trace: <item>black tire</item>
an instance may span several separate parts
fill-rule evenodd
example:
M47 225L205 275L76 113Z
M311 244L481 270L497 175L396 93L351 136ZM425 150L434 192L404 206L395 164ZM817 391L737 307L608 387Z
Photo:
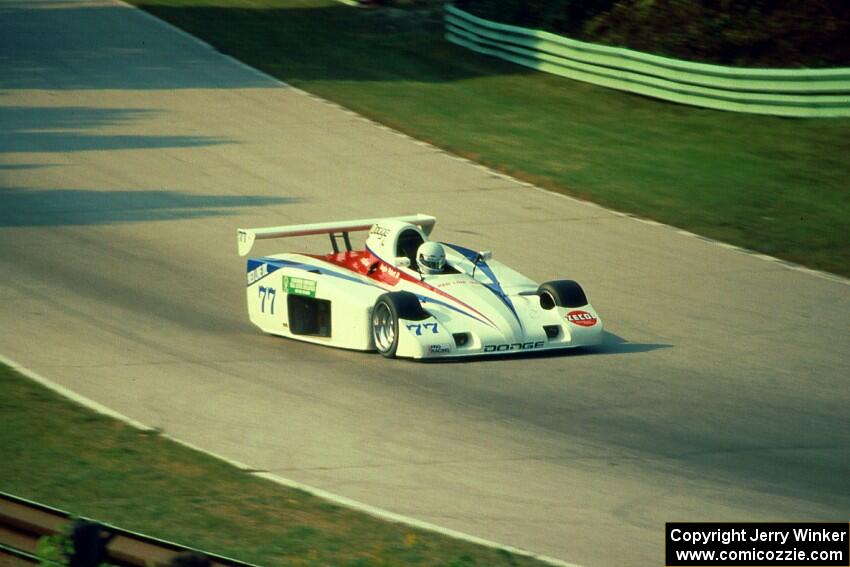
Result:
M399 329L399 319L412 320L424 320L430 316L422 307L415 294L408 292L391 292L379 296L374 305L370 319L370 328L375 346L379 353L388 358L394 358L398 347Z
M570 280L556 280L541 284L538 289L538 294L540 297L540 304L543 309L553 309L555 306L569 308L585 307L588 303L587 298L582 288L577 282Z

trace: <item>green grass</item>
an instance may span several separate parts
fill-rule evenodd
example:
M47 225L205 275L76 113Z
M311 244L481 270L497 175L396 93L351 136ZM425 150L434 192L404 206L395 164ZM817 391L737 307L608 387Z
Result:
M554 190L816 268L850 276L850 119L788 119L706 110L667 103L538 73L458 48L443 41L439 12L353 9L329 0L133 0L137 5L203 39L225 52L288 82L448 150Z
M332 504L311 495L253 477L222 462L179 445L156 434L143 433L127 425L82 408L0 365L0 448L4 457L0 472L0 490L38 501L67 511L193 547L263 565L324 565L337 567L440 566L523 566L544 565L537 561L373 518Z

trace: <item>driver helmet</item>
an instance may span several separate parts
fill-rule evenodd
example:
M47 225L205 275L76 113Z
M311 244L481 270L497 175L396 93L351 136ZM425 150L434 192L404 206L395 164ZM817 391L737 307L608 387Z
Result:
M441 273L445 267L446 261L445 252L443 248L439 243L433 242L425 242L418 248L416 257L418 266L423 274L434 274Z

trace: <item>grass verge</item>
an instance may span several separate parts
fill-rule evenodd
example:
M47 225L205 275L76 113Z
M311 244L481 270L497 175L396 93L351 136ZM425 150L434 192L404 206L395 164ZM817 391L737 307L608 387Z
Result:
M0 490L135 531L262 565L325 565L337 567L440 566L541 566L545 563L376 519L332 504L304 492L287 488L252 476L215 459L78 406L0 364L0 446L5 464L0 469Z
M458 48L443 41L439 11L368 10L353 8L328 0L131 0L136 5L207 41L216 48L270 74L435 145L548 188L816 268L850 276L850 182L850 119L787 119L706 110L667 103L545 75Z

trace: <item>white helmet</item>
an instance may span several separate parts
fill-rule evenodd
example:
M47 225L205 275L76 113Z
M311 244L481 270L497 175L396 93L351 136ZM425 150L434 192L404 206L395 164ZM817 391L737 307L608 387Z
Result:
M439 243L433 242L426 242L418 247L416 258L420 271L425 274L434 274L443 272L446 262L444 249Z

